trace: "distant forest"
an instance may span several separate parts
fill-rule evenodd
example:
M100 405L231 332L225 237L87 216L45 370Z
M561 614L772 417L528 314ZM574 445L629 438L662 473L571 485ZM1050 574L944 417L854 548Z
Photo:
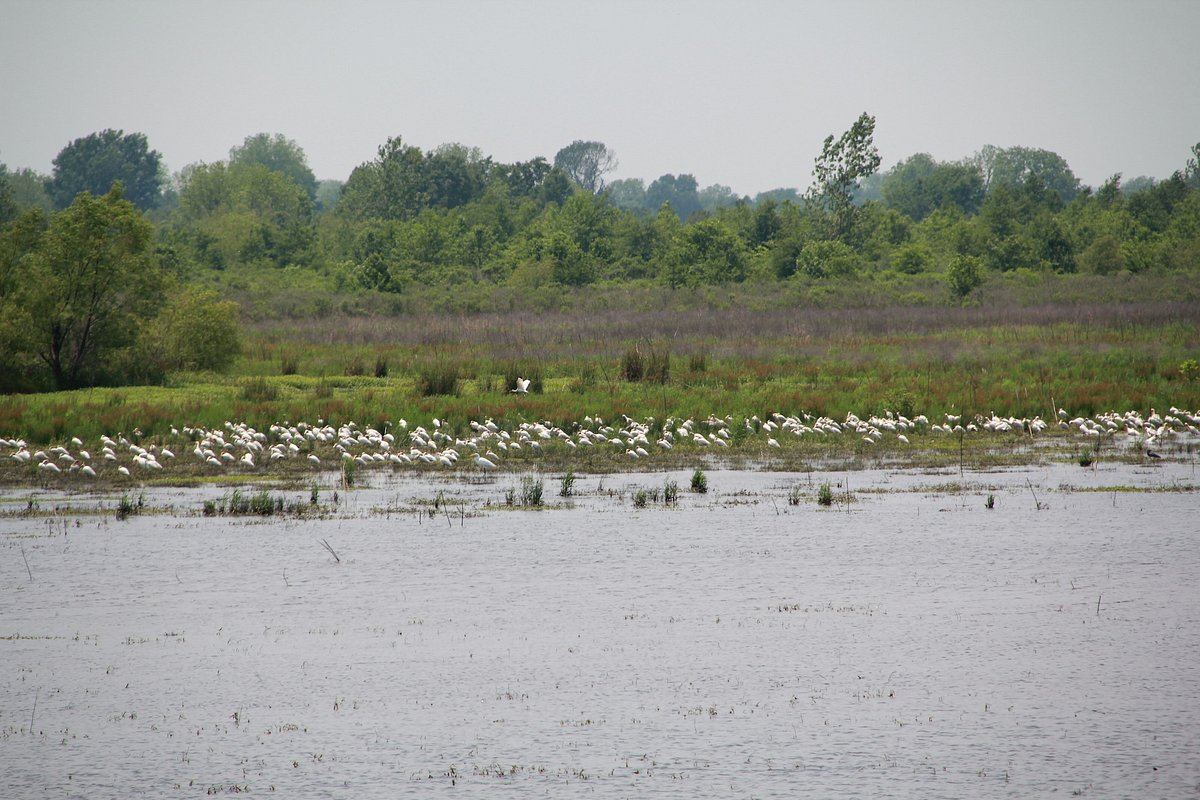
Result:
M49 366L61 386L97 379L69 372L73 349L86 353L100 335L129 339L155 319L170 297L197 297L196 284L212 290L210 305L252 287L261 295L296 287L317 300L302 313L328 313L330 294L397 297L442 286L444 297L468 296L481 285L523 292L625 284L680 288L795 281L841 283L930 273L945 281L948 300L965 299L991 274L1200 272L1200 144L1181 156L1179 170L1163 180L1110 178L1097 188L1083 186L1062 157L1040 148L986 146L965 160L942 162L918 152L881 173L872 117L864 113L844 133L827 137L815 159L812 186L739 197L720 184L701 188L691 174L610 180L618 155L597 141L574 141L548 158L502 164L472 147L451 143L427 151L392 137L343 181L316 180L300 145L280 134L256 134L231 149L227 160L191 165L170 176L143 134L108 129L79 138L59 151L50 176L0 166L0 343L12 359ZM137 316L81 333L69 321L81 316L90 279ZM42 325L31 344L22 330Z

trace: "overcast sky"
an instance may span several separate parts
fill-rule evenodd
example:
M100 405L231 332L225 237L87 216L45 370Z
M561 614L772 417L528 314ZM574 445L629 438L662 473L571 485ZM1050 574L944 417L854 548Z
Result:
M985 145L1041 147L1061 154L1084 183L1097 185L1113 172L1162 178L1183 167L1200 134L1200 2L1189 0L983 2L918 0L614 2L610 0L381 2L94 0L0 0L0 162L50 173L54 156L73 139L107 128L144 133L173 173L192 162L222 160L251 133L282 133L302 146L317 177L343 180L391 135L427 150L451 141L478 147L499 162L553 155L574 139L601 140L618 155L617 177L655 178L665 173L692 173L701 185L725 184L741 195L784 186L806 188L824 136L844 132L863 110L877 117L875 140L886 168L918 151L942 160L961 159Z

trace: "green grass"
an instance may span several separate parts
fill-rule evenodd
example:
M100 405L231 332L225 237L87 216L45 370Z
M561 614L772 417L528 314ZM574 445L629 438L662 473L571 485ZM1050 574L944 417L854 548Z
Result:
M1200 409L1200 383L1184 365L1200 356L1200 325L1194 289L1166 281L1176 300L1117 302L1161 286L1149 280L1049 278L1027 286L1017 275L989 286L979 306L967 309L889 301L878 286L866 285L857 309L848 295L827 303L751 285L693 292L590 290L566 298L580 305L567 312L349 317L262 320L249 326L245 351L229 375L183 373L171 375L167 384L0 397L0 435L42 444L139 431L142 442L167 441L182 426L221 427L227 421L244 422L263 431L273 423L307 421L395 427L402 418L427 427L434 416L461 434L470 420L494 419L503 427L541 419L566 427L589 417L645 419L731 417L737 457L795 467L827 457L878 459L893 452L886 446L870 453L853 441L791 443L782 453L767 452L762 435L745 438L742 420L775 412L844 418L847 413L924 413L937 422L943 414L1039 416L1051 421L1058 406L1084 416L1111 410ZM921 458L942 464L958 460L957 443L924 436ZM579 452L570 457L577 469L611 468L615 455ZM644 356L641 381L627 380L630 352ZM532 379L530 394L512 393L516 376ZM1031 306L1036 297L1075 299ZM646 377L651 354L656 360L653 380ZM690 448L680 448L679 462L693 458Z

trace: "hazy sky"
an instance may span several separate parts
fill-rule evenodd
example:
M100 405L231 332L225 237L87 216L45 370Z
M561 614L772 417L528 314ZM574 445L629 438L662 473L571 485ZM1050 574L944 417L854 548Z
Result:
M217 161L254 132L281 133L301 144L317 177L343 179L393 134L426 150L456 140L505 162L552 156L575 139L601 140L619 157L615 177L655 178L665 173L693 173L702 187L717 182L749 195L779 186L807 187L824 136L843 132L863 110L877 117L875 140L886 168L919 151L944 161L968 156L984 145L1041 147L1061 154L1085 183L1097 185L1113 172L1162 178L1183 167L1200 134L1200 1L1184 0L994 2L869 0L859 2L711 1L372 2L101 0L0 0L0 162L50 173L52 159L71 140L108 127L145 133L172 172L196 161Z

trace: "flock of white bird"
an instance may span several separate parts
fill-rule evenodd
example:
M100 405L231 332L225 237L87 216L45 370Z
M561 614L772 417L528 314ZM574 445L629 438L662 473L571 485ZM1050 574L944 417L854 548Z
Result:
M345 460L362 467L420 465L447 468L497 469L504 461L536 459L546 448L603 449L629 460L649 459L654 450L728 448L736 438L751 443L764 441L767 448L783 448L781 442L800 437L828 438L854 436L871 446L889 437L903 445L911 444L909 435L1004 433L1035 437L1052 427L1093 439L1121 437L1155 457L1152 447L1177 436L1200 437L1200 414L1172 407L1168 413L1111 412L1087 418L1059 409L1053 424L1039 418L978 416L963 423L961 416L946 414L944 421L932 422L923 414L909 418L893 412L861 418L850 412L842 422L806 414L787 416L777 413L741 420L744 432L736 432L734 417L712 415L703 420L667 418L660 426L654 418L638 421L625 416L611 422L590 416L565 428L546 422L524 422L507 431L491 419L470 422L459 432L435 417L430 426L411 427L404 419L382 431L348 422L337 427L324 423L275 424L264 432L242 423L226 422L223 429L171 428L171 436L143 447L140 434L99 437L95 458L81 439L31 452L25 440L0 438L0 453L49 475L62 474L92 478L107 470L131 479L138 473L153 473L190 456L201 469L245 471L262 469L275 462L302 459L314 470L340 468ZM169 445L177 446L182 455L179 460Z

